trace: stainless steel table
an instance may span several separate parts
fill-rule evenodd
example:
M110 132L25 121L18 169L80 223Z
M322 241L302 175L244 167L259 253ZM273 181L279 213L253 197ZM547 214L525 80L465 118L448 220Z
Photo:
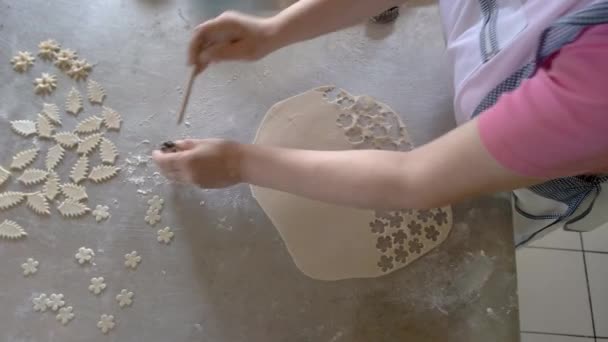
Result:
M277 1L168 1L122 0L100 1L0 1L0 164L6 166L14 152L32 144L10 132L9 120L34 117L44 100L33 94L31 80L53 66L37 61L33 69L23 76L12 71L8 60L19 50L36 52L38 42L51 37L97 64L91 77L104 85L109 95L105 103L121 112L125 119L122 131L109 136L119 145L121 172L119 178L100 186L89 186L89 205L109 204L112 218L98 225L91 216L77 220L63 220L55 211L51 218L38 218L23 206L0 213L0 219L16 219L26 228L30 236L18 242L0 241L0 341L332 341L516 341L518 337L516 285L509 201L498 196L468 201L455 206L456 227L446 243L408 268L379 279L324 282L308 279L296 269L279 236L244 185L212 192L166 184L146 157L153 147L166 139L183 136L222 137L250 142L264 113L275 102L317 86L334 83L354 94L368 94L393 107L404 119L416 144L422 144L453 127L449 75L443 63L443 46L437 8L432 2L410 1L394 26L363 25L282 50L254 64L229 63L212 67L197 81L185 125L177 128L175 120L186 77L185 52L190 30L199 22L230 8L261 14L271 14L284 5ZM54 314L32 312L31 297L39 292L64 294L77 315L65 328L55 320ZM156 243L156 229L145 225L146 198L160 193L166 200L162 223L173 227L177 236L169 247ZM74 262L74 254L80 245L95 249L95 265L82 268ZM106 337L95 327L101 313L114 314L118 325ZM57 91L47 100L62 105L73 82L61 74ZM136 292L133 307L119 309L113 297L124 287ZM105 276L109 288L98 298L86 290L92 276ZM41 261L40 270L32 277L22 277L19 265L29 256ZM135 249L144 259L136 271L127 271L122 264L124 254ZM69 157L61 166L62 178L75 158ZM65 115L65 127L71 127L76 120ZM98 110L87 107L84 113L95 114ZM21 189L13 184L0 189Z

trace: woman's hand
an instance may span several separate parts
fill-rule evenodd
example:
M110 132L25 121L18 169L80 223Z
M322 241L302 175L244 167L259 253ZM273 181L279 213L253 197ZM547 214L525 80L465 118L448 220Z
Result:
M194 184L204 188L221 188L230 186L241 182L240 169L240 161L239 144L234 142L218 139L205 139L203 140L184 140L176 142L178 152L166 153L159 151L154 151L152 157L159 167L164 176L174 181L178 182Z
M257 60L267 55L279 47L276 41L277 25L272 18L263 18L251 16L235 12L226 12L217 17L201 24L195 29L189 48L189 64L197 66L201 72L210 63L233 60Z

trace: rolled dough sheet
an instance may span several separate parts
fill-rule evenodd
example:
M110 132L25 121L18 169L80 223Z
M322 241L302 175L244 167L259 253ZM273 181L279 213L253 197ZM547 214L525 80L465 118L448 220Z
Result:
M377 211L348 208L320 202L273 190L252 186L253 195L278 230L298 268L309 277L320 280L333 280L376 277L396 271L413 262L443 242L448 235L452 226L452 212L450 207L422 210ZM411 143L403 122L389 107L367 96L355 97L330 85L311 90L276 104L268 111L260 126L254 143L291 148L319 150L376 149L411 150Z

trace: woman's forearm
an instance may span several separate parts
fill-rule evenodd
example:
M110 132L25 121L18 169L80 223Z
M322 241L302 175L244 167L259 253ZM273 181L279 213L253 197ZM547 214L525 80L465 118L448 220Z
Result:
M291 44L301 41L311 39L324 34L342 29L356 24L362 20L377 14L391 7L404 2L406 0L362 0L358 1L346 0L300 0L281 12L274 18L279 28L279 33L278 38L281 46L285 46Z

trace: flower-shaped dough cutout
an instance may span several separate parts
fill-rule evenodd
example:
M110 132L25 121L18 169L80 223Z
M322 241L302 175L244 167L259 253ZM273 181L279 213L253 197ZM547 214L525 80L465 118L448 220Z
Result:
M41 77L35 79L34 84L34 89L36 94L43 95L48 95L52 93L56 89L57 85L57 77L54 75L46 73L42 73Z
M105 281L103 277L92 277L90 283L91 281L91 283L88 288L90 292L94 293L96 295L100 294L106 287Z
M96 222L100 222L109 218L110 217L109 208L108 206L102 205L97 205L95 210L92 213L95 218Z
M136 269L141 261L142 260L141 256L138 255L136 251L132 251L131 253L125 254L124 259L125 257L125 261L124 263L127 268Z
M37 297L32 298L33 309L34 311L39 312L44 312L48 309L47 302L48 298L46 294L42 293Z
M25 263L22 264L21 267L23 270L23 275L25 276L32 275L36 273L38 269L39 263L38 261L33 259L34 258L28 258Z
M63 300L64 296L63 294L54 294L54 293L50 295L46 301L46 303L47 307L51 309L52 311L56 311L61 307L65 306L65 301Z
M116 296L116 300L121 308L122 308L126 306L130 306L132 304L133 300L134 293L127 290L126 289L122 289L120 293Z
M95 255L95 254L92 249L84 247L80 247L75 255L75 257L79 264L83 264L88 262L90 263Z
M35 59L29 52L25 51L19 51L18 54L13 57L10 61L13 66L13 69L18 72L24 72L28 70L33 64Z
M49 39L39 43L38 47L39 49L38 55L39 55L41 59L46 60L54 60L56 56L56 54L60 49L60 45L55 40Z
M56 319L63 325L65 325L69 323L74 317L73 308L72 306L67 306L69 307L64 307L60 308L58 314L56 315Z
M70 69L72 65L72 64L77 57L77 55L74 50L68 49L62 49L56 53L55 56L55 66L56 66L61 70L66 71Z
M161 243L169 244L173 238L175 234L171 231L170 227L166 227L157 231L157 240L160 244Z
M97 326L102 332L104 334L106 334L115 327L114 316L112 315L102 314L100 318L100 321L98 321Z

